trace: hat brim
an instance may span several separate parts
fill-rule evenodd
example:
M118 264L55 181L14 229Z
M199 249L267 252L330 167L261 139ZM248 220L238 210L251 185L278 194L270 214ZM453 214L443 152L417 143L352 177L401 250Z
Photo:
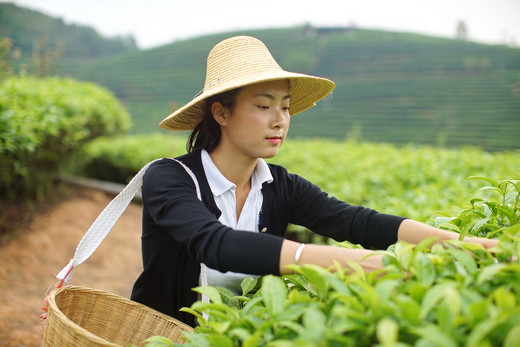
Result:
M160 122L160 126L165 129L174 131L193 130L202 119L204 112L206 98L234 89L258 83L280 80L290 80L290 89L291 99L290 110L291 116L313 107L320 100L324 98L332 92L335 86L334 82L324 78L280 70L278 71L271 71L267 74L263 73L253 74L239 80L232 80L227 83L221 83L219 86L203 92L185 105L172 113Z

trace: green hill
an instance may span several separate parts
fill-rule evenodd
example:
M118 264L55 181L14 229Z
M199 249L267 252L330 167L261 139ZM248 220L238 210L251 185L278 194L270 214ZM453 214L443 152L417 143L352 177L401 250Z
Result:
M395 143L413 142L446 146L475 145L489 150L520 149L520 49L499 45L487 45L413 34L397 33L351 28L314 28L308 25L303 27L234 32L205 36L177 42L150 50L124 50L118 53L87 59L65 56L59 61L59 74L95 82L107 87L116 94L126 106L134 119L133 133L144 133L159 130L158 122L173 109L191 100L203 87L205 63L208 52L217 42L232 35L245 34L257 37L265 42L282 67L288 70L328 77L336 82L334 94L310 110L293 118L291 126L291 137L350 137L367 141L381 141ZM81 44L83 39L78 38L76 43Z
M127 106L134 119L134 132L148 132L158 129L157 123L174 108L190 100L200 89L203 84L206 55L213 45L222 39L237 34L255 35L266 43L284 69L329 77L337 83L333 96L317 104L315 108L293 118L291 128L292 136L332 137L339 138L350 136L365 140L398 143L414 142L453 146L470 144L492 150L520 148L520 49L501 46L495 46L410 34L343 28L324 30L300 27L289 29L278 29L219 34L178 42L147 51L125 53L104 58L81 68L73 63L63 67L63 72L103 84L115 92Z
M7 37L13 40L14 46L22 51L24 57L30 57L36 53L36 49L51 51L61 57L79 59L96 58L137 48L133 36L109 38L104 38L96 31L90 27L72 24L67 24L60 18L55 18L37 11L18 6L12 3L0 3L0 37Z

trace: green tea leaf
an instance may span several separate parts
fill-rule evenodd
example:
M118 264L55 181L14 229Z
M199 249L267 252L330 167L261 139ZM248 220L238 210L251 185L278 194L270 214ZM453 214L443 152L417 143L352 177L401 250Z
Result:
M222 300L221 295L218 289L214 287L208 286L204 286L206 287L196 287L192 289L200 294L205 295L213 302L216 303L222 303Z
M486 177L478 176L471 176L467 178L470 179L477 179L485 181L491 184L492 186L497 187L498 187L499 183L496 181L492 179Z
M508 333L505 338L504 342L503 347L518 347L518 345L520 341L520 324L518 324L512 328Z
M227 336L222 334L216 333L212 333L207 335L207 339L211 347L234 347L234 344L232 340Z
M438 237L430 237L423 240L422 240L415 246L414 251L415 253L422 252L426 249L430 247L434 242L438 240Z
M210 328L217 333L222 334L226 333L226 332L229 328L232 322L229 320L225 321L218 321L220 322L214 321L209 321L206 323L206 327L209 328Z
M257 284L257 279L252 277L247 277L243 279L241 283L242 295L245 296L255 288Z
M326 274L328 271L321 267L314 265L304 265L298 270L308 281L317 292L320 296L325 296L328 290L329 286L326 278Z
M493 317L477 323L470 333L467 338L466 345L469 346L479 346L486 342L486 338L491 331L501 324L502 324L502 320L497 317Z
M277 323L279 326L284 327L288 329L301 336L305 334L305 328L299 322L287 321L281 321Z
M421 313L420 315L421 319L425 319L426 317L431 311L444 297L446 292L453 286L450 282L438 284L429 289L424 296L421 306Z
M242 346L245 347L257 347L261 345L262 340L262 336L260 331L255 331L250 337L245 340Z
M144 346L147 347L173 347L174 343L169 339L163 336L152 336L144 341Z
M202 347L212 347L206 336L206 334L199 334L195 332L184 332L183 334L187 339L193 346Z
M303 325L305 328L305 332L303 338L308 341L321 341L326 330L326 318L323 312L313 307L307 310L303 316Z
M236 307L234 308L239 308L239 302L236 297L234 293L230 290L224 287L217 286L215 287L219 292L223 303L224 303L229 306Z
M436 273L435 274L435 269L429 257L425 254L420 253L416 255L415 264L415 269L418 280L425 286L428 287L434 282Z
M219 317L225 320L230 319L238 319L239 314L236 308L232 308L223 303L209 303L198 301L193 304L191 308L199 312L203 312L207 313L212 317Z
M189 313L195 316L199 319L205 320L201 314L194 310L190 308L184 307L183 307L178 311L185 312Z
M240 341L244 341L250 338L251 334L251 333L248 329L244 328L234 328L229 330L228 335L232 337L237 337Z
M409 321L413 326L419 323L421 319L420 317L421 309L420 305L408 295L399 295L395 299L398 305L399 309L400 318L405 321Z
M477 278L477 284L480 285L484 282L488 281L498 273L505 267L505 265L500 263L498 263L486 267L481 271Z
M247 315L252 311L261 306L262 302L262 297L260 296L256 296L248 302L246 303L242 309L242 314Z
M273 315L284 310L286 301L287 289L283 281L280 277L268 275L270 276L264 276L261 289L261 295L267 309L270 314Z
M309 309L309 305L301 304L297 304L299 305L292 305L287 307L282 311L273 316L273 320L276 321L294 321L301 317L304 312Z
M505 287L506 286L502 286L498 288L492 293L493 297L498 306L504 311L508 311L517 306L517 298L514 293L510 289Z
M458 345L456 341L450 336L443 331L437 326L433 325L428 325L420 327L413 329L422 339L431 343L430 346L445 347L457 347ZM468 345L471 346L477 346L475 345Z
M303 303L308 303L312 301L307 291L293 290L292 289L289 293L288 298L288 304L291 305Z
M421 302L422 301L424 296L428 289L428 287L418 282L413 282L408 284L408 292L413 299L417 302Z
M490 304L489 301L483 299L485 298L478 298L471 302L469 306L468 310L470 314L468 317L470 320L470 322L477 322L483 320L487 317L488 312L490 308Z
M409 269L413 259L413 251L414 245L410 244L400 241L398 241L395 246L395 251L397 259L398 258L404 269Z
M477 270L477 265L475 260L473 256L469 254L468 253L468 252L456 249L451 249L451 248L447 250L454 259L462 264L467 271L467 272L471 274L476 272Z
M439 326L443 331L448 332L455 328L455 319L459 316L461 309L462 304L462 300L460 295L456 289L452 287L448 287L444 292L444 297L441 301L436 310L437 315L436 319L439 323Z
M398 335L399 327L397 323L391 318L386 317L382 319L377 323L376 331L376 335L380 343L384 346L393 346L398 340Z
M379 295L382 301L383 300L391 300L395 293L396 289L400 284L398 280L392 280L386 279L388 280L382 280L378 282L374 286Z

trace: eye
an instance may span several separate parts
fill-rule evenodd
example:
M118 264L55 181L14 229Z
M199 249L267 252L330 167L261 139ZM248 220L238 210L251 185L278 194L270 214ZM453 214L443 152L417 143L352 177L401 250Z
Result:
M263 105L257 105L257 107L263 110L268 110L269 108L269 106Z

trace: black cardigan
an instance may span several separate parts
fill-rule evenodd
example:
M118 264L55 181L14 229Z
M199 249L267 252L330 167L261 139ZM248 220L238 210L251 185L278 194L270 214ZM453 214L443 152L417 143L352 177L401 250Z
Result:
M263 185L262 192L264 197L259 230L266 228L264 233L256 233L234 230L220 223L218 219L221 213L217 207L203 169L200 152L196 151L178 158L194 172L198 180L202 197L202 202L197 198L194 184L191 178L181 165L173 160L163 159L152 164L145 174L142 187L143 205L142 255L144 270L135 283L130 298L193 326L196 320L192 315L177 311L182 307L188 307L197 300L197 294L190 289L198 285L201 262L222 272L231 271L258 275L279 274L280 250L288 223L304 226L316 233L341 241L346 240L370 248L384 249L397 241L397 229L404 218L383 214L361 206L352 206L327 195L316 186L299 176L289 173L281 166L269 164L274 181Z

